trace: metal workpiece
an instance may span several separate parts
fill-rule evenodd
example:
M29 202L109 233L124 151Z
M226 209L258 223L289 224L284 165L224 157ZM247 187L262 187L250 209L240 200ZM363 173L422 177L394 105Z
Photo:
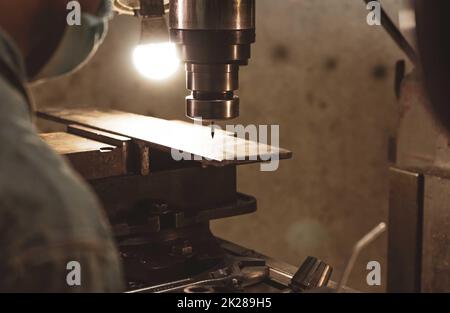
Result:
M450 239L448 235L448 230L450 226L450 214L448 208L450 189L450 173L447 168L430 167L424 168L404 168L394 167L390 172L389 222L391 231L389 235L388 246L388 292L448 292L450 288L450 266L448 259L450 252Z
M82 137L69 133L58 132L56 133L50 133L40 134L40 137L55 151L69 160L73 169L77 171L80 175L86 179L96 179L113 176L126 175L128 168L127 159L129 148L126 139L117 144L88 137Z
M239 98L233 94L239 87L239 65L235 64L194 64L190 63L186 65L187 79L187 88L193 90L191 96L186 97L186 115L193 119L200 117L205 121L224 120L233 119L239 116Z
M251 55L251 46L255 41L255 0L175 0L170 2L170 15L169 22L171 42L175 43L178 47L181 58L186 64L187 87L192 93L186 99L186 115L192 119L201 119L210 121L219 120L229 120L239 116L239 98L234 93L239 87L239 66L247 65Z
M421 246L423 206L423 192L424 176L416 172L395 168L390 168L390 174L389 215L389 224L391 227L388 236L388 264L387 287L387 292L419 292L421 289L420 267L421 257Z
M164 15L165 11L164 0L140 0L139 11L137 11L141 16L146 17L159 17Z
M239 115L239 98L233 92L239 88L239 64L204 64L186 63L187 88L192 91L191 95L186 98L186 115L193 119L200 118L205 121L224 120L236 119Z
M251 55L251 44L255 42L256 36L254 29L237 31L223 30L218 31L204 30L182 30L170 28L170 37L172 43L178 45L181 58L185 63L212 64L230 64L247 65Z
M236 165L263 162L269 160L280 160L292 158L292 152L281 148L236 137L234 133L221 130L217 130L215 140L211 141L210 128L177 121L170 121L151 117L111 110L75 109L56 109L38 110L37 115L42 118L64 124L83 126L130 138L138 147L143 156L151 150L150 157L159 153L172 161L165 160L172 166L184 163L173 161L171 153L175 151L181 153L176 156L182 157L181 152L188 154L183 162L192 162L197 165L222 167L229 165ZM148 165L141 162L141 165ZM145 160L144 156L140 159ZM222 103L227 101L223 99Z

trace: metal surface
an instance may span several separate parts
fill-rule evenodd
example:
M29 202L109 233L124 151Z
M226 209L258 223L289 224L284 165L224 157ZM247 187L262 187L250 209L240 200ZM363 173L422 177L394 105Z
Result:
M448 208L450 187L450 173L446 170L435 168L420 169L391 169L390 214L389 221L390 225L388 265L388 291L393 292L450 292L450 265L448 261L450 257L450 241L449 237L450 221L450 216Z
M198 30L239 30L255 28L255 0L172 0L170 7L170 26L175 29Z
M193 167L182 169L157 171L145 176L135 175L91 181L91 185L106 208L109 216L113 221L116 217L129 214L133 209L146 204L151 200L163 201L173 210L183 212L186 217L201 213L201 211L220 207L237 201L236 182L236 169L232 167L209 168L205 169Z
M97 130L90 128L77 125L67 125L67 132L71 134L90 139L100 142L109 144L110 145L120 147L126 150L131 143L131 139L127 137L113 134L106 132Z
M332 273L332 267L320 260L316 258L312 257L307 257L307 258L293 277L290 285L295 292L300 292L325 287L327 286Z
M288 287L290 283L292 278L298 269L294 266L286 263L282 261L271 258L261 254L253 250L245 248L228 241L221 239L219 239L223 248L229 253L236 256L241 256L265 259L266 263L269 267L270 271L270 277L279 284Z
M239 116L239 98L233 93L239 88L238 71L240 65L247 65L251 52L251 44L255 42L255 0L173 0L170 4L170 24L171 41L178 45L182 59L186 62L187 82L187 88L192 91L192 95L186 98L186 115L191 119L201 118L208 121L233 119Z
M176 230L168 230L155 235L150 235L138 237L134 236L129 238L118 237L118 245L123 259L125 274L129 289L134 289L152 285L156 285L200 275L205 272L209 272L219 268L224 265L225 257L225 253L221 248L214 236L210 232L208 223L202 223Z
M69 161L74 169L82 176L86 179L95 179L114 176L123 175L127 173L127 150L102 142L97 141L66 133L51 133L47 134L41 134L41 138L53 149L59 154L65 156Z
M270 280L269 273L269 269L266 265L264 259L255 259L238 256L233 256L227 255L223 264L209 270L196 276L172 282L130 291L132 293L216 293L248 292L247 288L262 284Z
M389 224L390 226L388 238L388 284L387 288L388 292L419 292L421 281L420 277L421 259L422 252L421 250L423 203L423 176L415 172L392 168L390 171L389 215Z
M233 94L239 87L239 65L235 64L193 64L189 63L186 65L187 79L187 85L188 89L193 90L193 94L186 98L186 114L190 117L194 119L198 117L205 121L224 120L233 119L239 116L239 98ZM219 92L211 92L211 90L216 90Z
M195 161L206 165L221 166L233 164L242 164L266 161L273 159L287 159L292 157L292 153L287 150L234 137L224 131L217 131L213 141L211 137L211 130L207 127L202 127L186 123L165 120L139 115L110 110L102 111L87 109L74 110L58 109L48 109L37 112L38 116L44 118L63 123L86 126L131 138L137 141L148 145L152 149L170 153L172 149L192 154L192 160L196 156Z
M217 240L223 250L226 252L227 258L235 263L234 269L229 270L209 271L195 277L190 277L154 286L149 286L131 290L128 292L135 293L193 292L203 293L204 292L233 292L256 293L291 293L290 283L298 269L294 266L259 253L253 250L245 248L234 243L218 238ZM332 292L336 286L335 282L329 281L328 286ZM345 286L344 291L350 293L357 292ZM232 280L237 277L237 282Z
M188 89L198 92L207 92L211 90L215 90L232 91L238 89L239 81L238 83L239 78L238 74L239 70L239 66L235 64L186 64L187 82Z
M450 292L450 212L449 208L450 198L450 173L448 170L436 169L432 169L425 172L423 224L422 261L422 276L421 274L422 286L421 291L426 292Z
M86 138L113 145L122 150L124 158L123 162L125 163L126 169L126 173L144 175L148 175L150 171L150 166L149 145L143 142L138 141L134 141L130 138L123 136L112 134L108 132L94 129L89 127L77 125L68 125L67 128L68 133L74 134ZM110 166L111 167L115 166L110 162L104 162L104 167Z

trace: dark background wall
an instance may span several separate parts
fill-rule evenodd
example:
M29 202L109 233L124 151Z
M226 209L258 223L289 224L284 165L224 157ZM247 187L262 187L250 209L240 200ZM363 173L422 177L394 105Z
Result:
M396 132L397 110L393 86L394 64L403 56L381 27L369 27L366 22L367 13L362 2L353 0L257 0L257 43L254 47L250 66L242 69L240 96L242 100L241 118L236 122L246 124L279 124L281 131L281 146L292 150L295 158L283 162L276 173L260 173L258 165L239 168L239 191L255 195L259 202L259 210L256 214L213 222L215 234L298 266L309 255L317 256L336 266L334 279L338 279L353 244L377 223L387 220L387 148L389 136ZM139 21L132 17L117 17L111 24L110 34L94 59L80 73L32 88L38 107L59 106L90 106L118 109L170 119L183 119L185 89L183 69L164 83L144 80L134 69L131 62L131 53L139 38ZM385 287L369 288L365 283L366 263L373 260L382 262L382 271L385 276L386 240L386 235L362 255L351 278L352 286L364 290L382 291ZM394 15L402 0L383 1Z

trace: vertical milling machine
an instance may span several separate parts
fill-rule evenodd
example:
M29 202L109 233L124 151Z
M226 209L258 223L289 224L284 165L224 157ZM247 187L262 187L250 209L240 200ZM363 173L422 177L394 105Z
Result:
M255 0L234 0L230 1L216 0L172 0L170 4L170 40L178 45L182 60L186 63L186 69L187 89L191 90L191 95L186 98L186 115L191 119L201 118L206 121L227 120L239 117L239 98L234 92L239 89L239 66L247 65L251 55L251 44L255 42Z
M168 34L170 32L170 41L177 45L180 58L185 63L186 75L186 84L191 93L186 99L186 116L192 119L201 119L207 122L221 121L233 119L239 117L239 98L235 93L239 88L239 72L240 66L248 65L251 54L251 46L255 41L256 36L255 29L256 19L255 0L173 0L169 1L159 0L114 0L115 7L121 13L142 17L142 35L150 41L160 39L164 32L160 30L164 21L164 14L169 12Z

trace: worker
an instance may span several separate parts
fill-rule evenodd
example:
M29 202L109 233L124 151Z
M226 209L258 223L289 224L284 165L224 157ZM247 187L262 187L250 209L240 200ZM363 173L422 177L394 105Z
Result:
M0 292L120 292L124 287L121 263L105 213L91 190L60 156L56 155L40 138L32 122L33 106L27 91L27 84L37 79L45 79L68 73L77 68L91 56L104 38L111 12L111 0L21 0L17 1L0 1ZM70 24L68 14L78 14L68 9L70 5L81 8L81 15Z

